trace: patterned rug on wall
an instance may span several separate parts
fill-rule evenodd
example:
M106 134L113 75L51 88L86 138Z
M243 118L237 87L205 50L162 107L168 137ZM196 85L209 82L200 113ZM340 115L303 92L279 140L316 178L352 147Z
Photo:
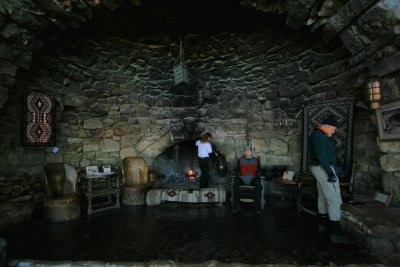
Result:
M23 130L22 139L22 146L27 147L46 147L55 145L55 102L54 98L47 96L36 96L30 95L23 97L23 109L22 132Z
M329 101L309 104L304 108L303 133L302 169L301 167L302 175L308 176L312 174L309 169L310 165L309 143L308 138L314 128L318 125L330 114L335 116L338 120L339 126L336 133L333 135L332 140L338 161L347 177L350 175L352 166L352 146L353 124L353 120L354 104L353 100L338 100L334 101Z

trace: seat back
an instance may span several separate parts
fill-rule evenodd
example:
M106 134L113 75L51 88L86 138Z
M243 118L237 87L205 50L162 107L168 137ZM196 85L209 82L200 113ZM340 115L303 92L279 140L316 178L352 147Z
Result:
M143 159L139 157L128 157L123 159L124 184L126 186L144 185L148 183L148 168L147 164L144 159Z
M77 179L77 172L72 166L61 163L48 163L44 168L45 176L46 198L61 198L67 194L77 193L76 185Z
M74 167L70 166L71 165L64 164L66 175L66 181L65 190L65 194L72 194L77 192L76 186L78 175L77 177L77 173Z
M66 176L65 168L63 163L48 163L44 168L45 175L45 179L46 197L49 198L59 198L63 196L65 192Z

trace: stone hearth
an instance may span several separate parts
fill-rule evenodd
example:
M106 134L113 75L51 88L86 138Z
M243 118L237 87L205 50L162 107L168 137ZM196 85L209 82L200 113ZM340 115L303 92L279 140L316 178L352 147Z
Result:
M399 244L400 240L400 208L391 207L386 207L381 203L370 203L372 202L356 205L345 204L343 208L343 217L342 224L352 235L356 237L359 243L364 245L368 250L370 254L379 258L383 261L394 266L398 266L400 263L400 248Z

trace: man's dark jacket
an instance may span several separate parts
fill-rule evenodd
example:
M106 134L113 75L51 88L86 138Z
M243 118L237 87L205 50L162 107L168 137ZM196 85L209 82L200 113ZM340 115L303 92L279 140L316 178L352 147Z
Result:
M315 128L309 138L310 154L310 161L311 165L321 165L325 170L329 174L334 174L330 166L337 166L337 161L334 149L330 138L318 128Z

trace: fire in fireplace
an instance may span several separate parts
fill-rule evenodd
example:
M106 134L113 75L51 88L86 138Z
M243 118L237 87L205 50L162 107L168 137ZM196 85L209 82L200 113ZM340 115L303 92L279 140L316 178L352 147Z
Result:
M194 171L194 170L190 168L189 170L188 168L187 174L187 178L190 180L194 180L199 178L199 177L198 173Z

